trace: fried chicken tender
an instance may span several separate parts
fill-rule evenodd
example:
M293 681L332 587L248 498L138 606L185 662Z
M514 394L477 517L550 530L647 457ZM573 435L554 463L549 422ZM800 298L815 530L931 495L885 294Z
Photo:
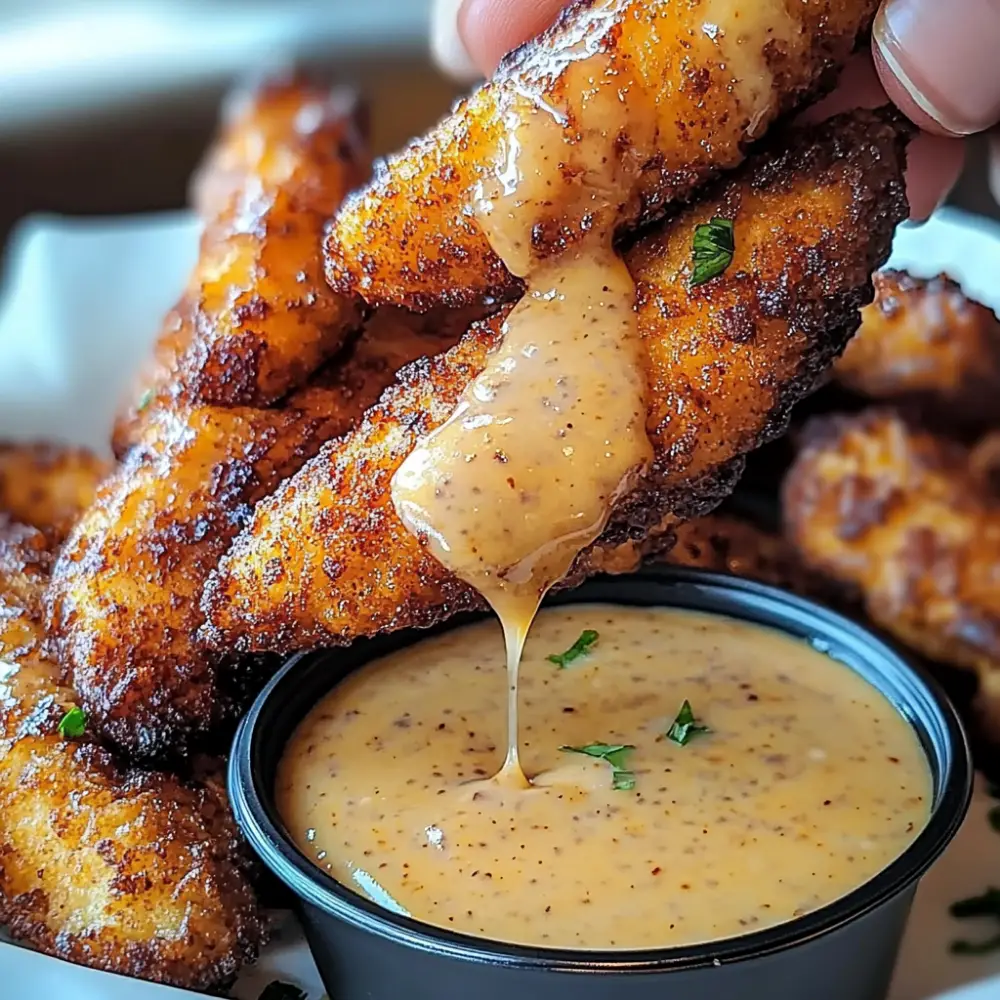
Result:
M977 705L995 737L1000 737L1000 504L975 475L964 446L913 427L892 411L870 410L854 416L821 419L807 426L803 448L784 483L783 504L787 534L805 563L862 599L870 619L908 646L930 659L977 672L980 684Z
M323 361L335 354L361 323L357 303L329 290L318 251L326 222L348 190L364 181L369 169L363 138L364 117L352 93L318 88L299 76L267 81L239 106L210 158L196 199L207 217L198 262L178 305L166 318L151 365L117 423L113 442L120 456L138 436L143 415L151 409L181 401L198 404L266 406L305 383Z
M671 565L721 572L761 582L805 596L815 595L822 589L816 579L806 570L793 547L782 537L763 530L747 520L728 514L715 513L681 523L674 530L676 541L661 561Z
M862 327L835 368L836 378L843 386L863 396L912 410L932 427L985 427L1000 424L1000 320L990 309L966 297L958 285L943 275L928 281L897 271L884 271L875 277L876 301L864 311Z
M197 990L216 988L233 978L242 964L255 958L267 930L250 882L249 867L229 809L217 786L184 782L170 775L123 768L87 734L74 740L59 734L60 719L77 703L72 691L59 683L59 668L43 655L42 598L50 561L46 537L36 530L5 521L0 524L0 922L16 937L51 955L105 970Z
M252 671L244 665L237 685L228 684L229 672L218 669L218 658L196 648L193 637L203 619L198 604L204 583L256 504L318 451L323 442L348 430L389 383L400 366L441 348L443 335L384 313L341 363L320 370L309 385L276 409L175 406L155 409L145 422L142 438L105 485L68 540L56 566L50 597L52 623L62 664L100 735L135 760L182 755L214 734L224 736L252 692Z
M529 254L538 259L560 252L590 231L626 231L660 216L669 204L684 199L709 177L742 161L749 142L760 137L777 117L797 107L831 81L872 21L877 0L762 0L749 6L726 0L707 6L688 0L577 0L542 34L505 58L494 77L427 135L377 166L371 186L345 202L326 240L327 276L333 288L346 294L357 293L374 306L387 303L417 309L514 297L522 287L497 255L469 207L470 202L488 213L494 186L518 177L518 194L536 218ZM606 182L607 158L615 159L613 191ZM549 149L538 150L539 128L548 134ZM559 155L558 166L545 158ZM562 183L549 183L554 172Z
M646 535L670 516L695 516L710 509L734 485L745 452L784 430L791 405L815 386L859 322L859 310L871 297L870 274L886 258L895 224L906 214L901 179L907 127L891 114L861 113L783 137L777 151L764 153L658 231L646 236L625 258L637 284L637 304L649 389L648 433L657 456L646 480L614 510L609 526L596 548L583 553L569 576L575 580L592 570L606 548ZM273 495L262 501L205 589L206 640L220 649L283 650L344 642L382 630L428 625L454 612L482 605L476 593L448 573L398 519L390 495L390 479L419 439L449 418L459 395L503 334L503 314L473 327L454 350L408 367L354 431L331 443ZM735 221L736 251L729 270L706 285L689 287L691 250L695 227L720 214Z
M30 444L0 444L0 510L14 520L42 530L55 539L62 539L81 513L92 501L97 487L111 469L110 463L87 449L46 443Z

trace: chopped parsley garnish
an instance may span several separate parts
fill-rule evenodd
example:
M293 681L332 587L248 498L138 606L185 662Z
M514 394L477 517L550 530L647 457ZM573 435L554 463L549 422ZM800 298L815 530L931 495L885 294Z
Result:
M594 743L589 745L579 746L560 746L560 751L579 754L603 760L610 764L612 771L612 789L617 790L632 790L635 786L636 781L634 772L625 766L626 758L631 751L636 748L632 745L611 745L603 743Z
M588 653L597 641L600 634L594 630L588 629L583 631L571 647L562 653L548 655L547 660L558 665L559 669L564 669L572 662Z
M85 712L76 705L65 713L58 724L58 731L61 736L68 738L78 738L82 736L86 727L87 718Z
M154 392L153 389L146 389L140 398L137 405L137 412L141 413L147 408L152 401L154 396Z
M259 996L258 1000L307 1000L307 993L296 986L277 980L267 985Z
M666 734L667 738L681 746L685 746L695 735L711 733L709 727L698 722L693 712L690 702L685 700Z
M715 217L709 223L696 226L693 244L693 269L689 287L697 287L722 274L731 264L735 252L734 225L732 221L724 218Z
M990 887L981 894L954 903L950 908L951 915L957 919L992 917L1000 923L1000 890ZM984 955L1000 949L1000 931L994 935L979 941L958 940L951 943L951 952L957 955Z

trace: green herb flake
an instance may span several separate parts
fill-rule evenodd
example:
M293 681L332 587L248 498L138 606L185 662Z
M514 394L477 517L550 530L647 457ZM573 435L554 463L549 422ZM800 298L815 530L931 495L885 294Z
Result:
M295 985L276 980L267 985L259 996L258 1000L307 1000L307 993Z
M715 217L709 223L696 226L693 244L693 269L690 281L690 287L697 287L722 274L730 265L733 259L735 249L734 226L732 220Z
M991 917L1000 921L1000 890L990 886L982 894L955 902L950 908L950 914L957 919L965 919ZM1000 933L979 941L958 940L951 943L950 949L953 954L965 956L984 955L1000 950Z
M571 647L562 653L548 655L547 660L558 665L559 669L566 669L568 665L579 658L588 654L599 638L599 633L594 630L588 629L583 631Z
M75 706L67 711L58 723L58 731L60 735L66 738L78 738L83 735L86 727L87 719L85 712L77 706Z
M711 732L709 727L698 722L689 701L685 700L666 734L667 738L681 746L687 745L696 735L707 734Z
M612 789L627 791L635 788L636 780L634 772L625 766L627 755L636 748L632 745L611 745L599 742L582 746L570 746L564 745L559 747L560 751L579 754L606 761L612 767Z
M140 398L137 405L137 412L142 413L151 403L154 397L154 393L153 389L147 389Z

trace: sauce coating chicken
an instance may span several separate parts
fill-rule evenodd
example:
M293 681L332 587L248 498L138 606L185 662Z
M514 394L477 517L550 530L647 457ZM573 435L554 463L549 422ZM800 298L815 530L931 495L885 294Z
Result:
M715 505L733 486L746 452L784 429L790 406L814 387L859 322L858 309L871 298L870 275L887 254L892 231L905 212L900 177L907 129L894 118L863 112L787 137L658 231L646 236L626 257L638 290L638 312L649 391L647 430L656 452L651 475L618 506L597 549L586 550L570 574L570 580L588 572L598 551L652 531L669 516L693 516ZM420 437L448 418L459 394L501 337L502 317L474 326L453 351L406 369L354 431L332 443L258 507L205 589L206 638L219 649L284 650L345 641L385 629L427 625L458 610L480 606L477 594L447 573L398 519L389 494L390 479ZM709 284L691 289L689 266L694 229L719 214L735 221L736 253L729 271Z
M562 252L593 229L607 227L622 232L656 218L719 171L736 166L777 117L796 108L830 82L869 26L878 5L874 0L761 0L749 5L730 0L576 0L548 30L507 57L493 77L432 131L377 167L371 186L346 201L326 239L327 274L333 289L357 294L373 305L389 303L418 310L516 296L523 286L507 269L469 208L517 186L519 205L528 200L536 220L525 255L536 259ZM539 126L559 133L554 145L565 151L558 164L535 162ZM609 171L603 157L587 161L598 135L616 159L612 192L601 178Z

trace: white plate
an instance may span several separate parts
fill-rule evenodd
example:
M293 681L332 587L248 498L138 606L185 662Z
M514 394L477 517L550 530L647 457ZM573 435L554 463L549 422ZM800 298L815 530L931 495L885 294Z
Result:
M44 217L27 221L12 243L4 301L0 302L0 438L51 437L104 449L116 403L155 336L161 318L181 289L196 252L197 226L188 215L178 214L127 219L72 221ZM949 903L1000 882L1000 836L989 828L985 814L992 804L980 787L970 816L958 839L921 885L890 1000L926 1000L944 990L979 980L981 985L955 995L963 1000L1000 1000L1000 979L982 983L983 978L1000 974L1000 956L958 959L948 954L949 941L989 930L957 924L946 913ZM900 229L892 263L927 277L946 269L974 295L1000 310L1000 225L945 210L923 227ZM40 996L63 996L78 1000L167 1000L192 994L82 969L0 942L0 1000L33 1000ZM233 993L241 1000L255 1000L263 986L276 977L299 984L315 1000L323 991L304 941L294 923L286 923L259 963L242 977Z

